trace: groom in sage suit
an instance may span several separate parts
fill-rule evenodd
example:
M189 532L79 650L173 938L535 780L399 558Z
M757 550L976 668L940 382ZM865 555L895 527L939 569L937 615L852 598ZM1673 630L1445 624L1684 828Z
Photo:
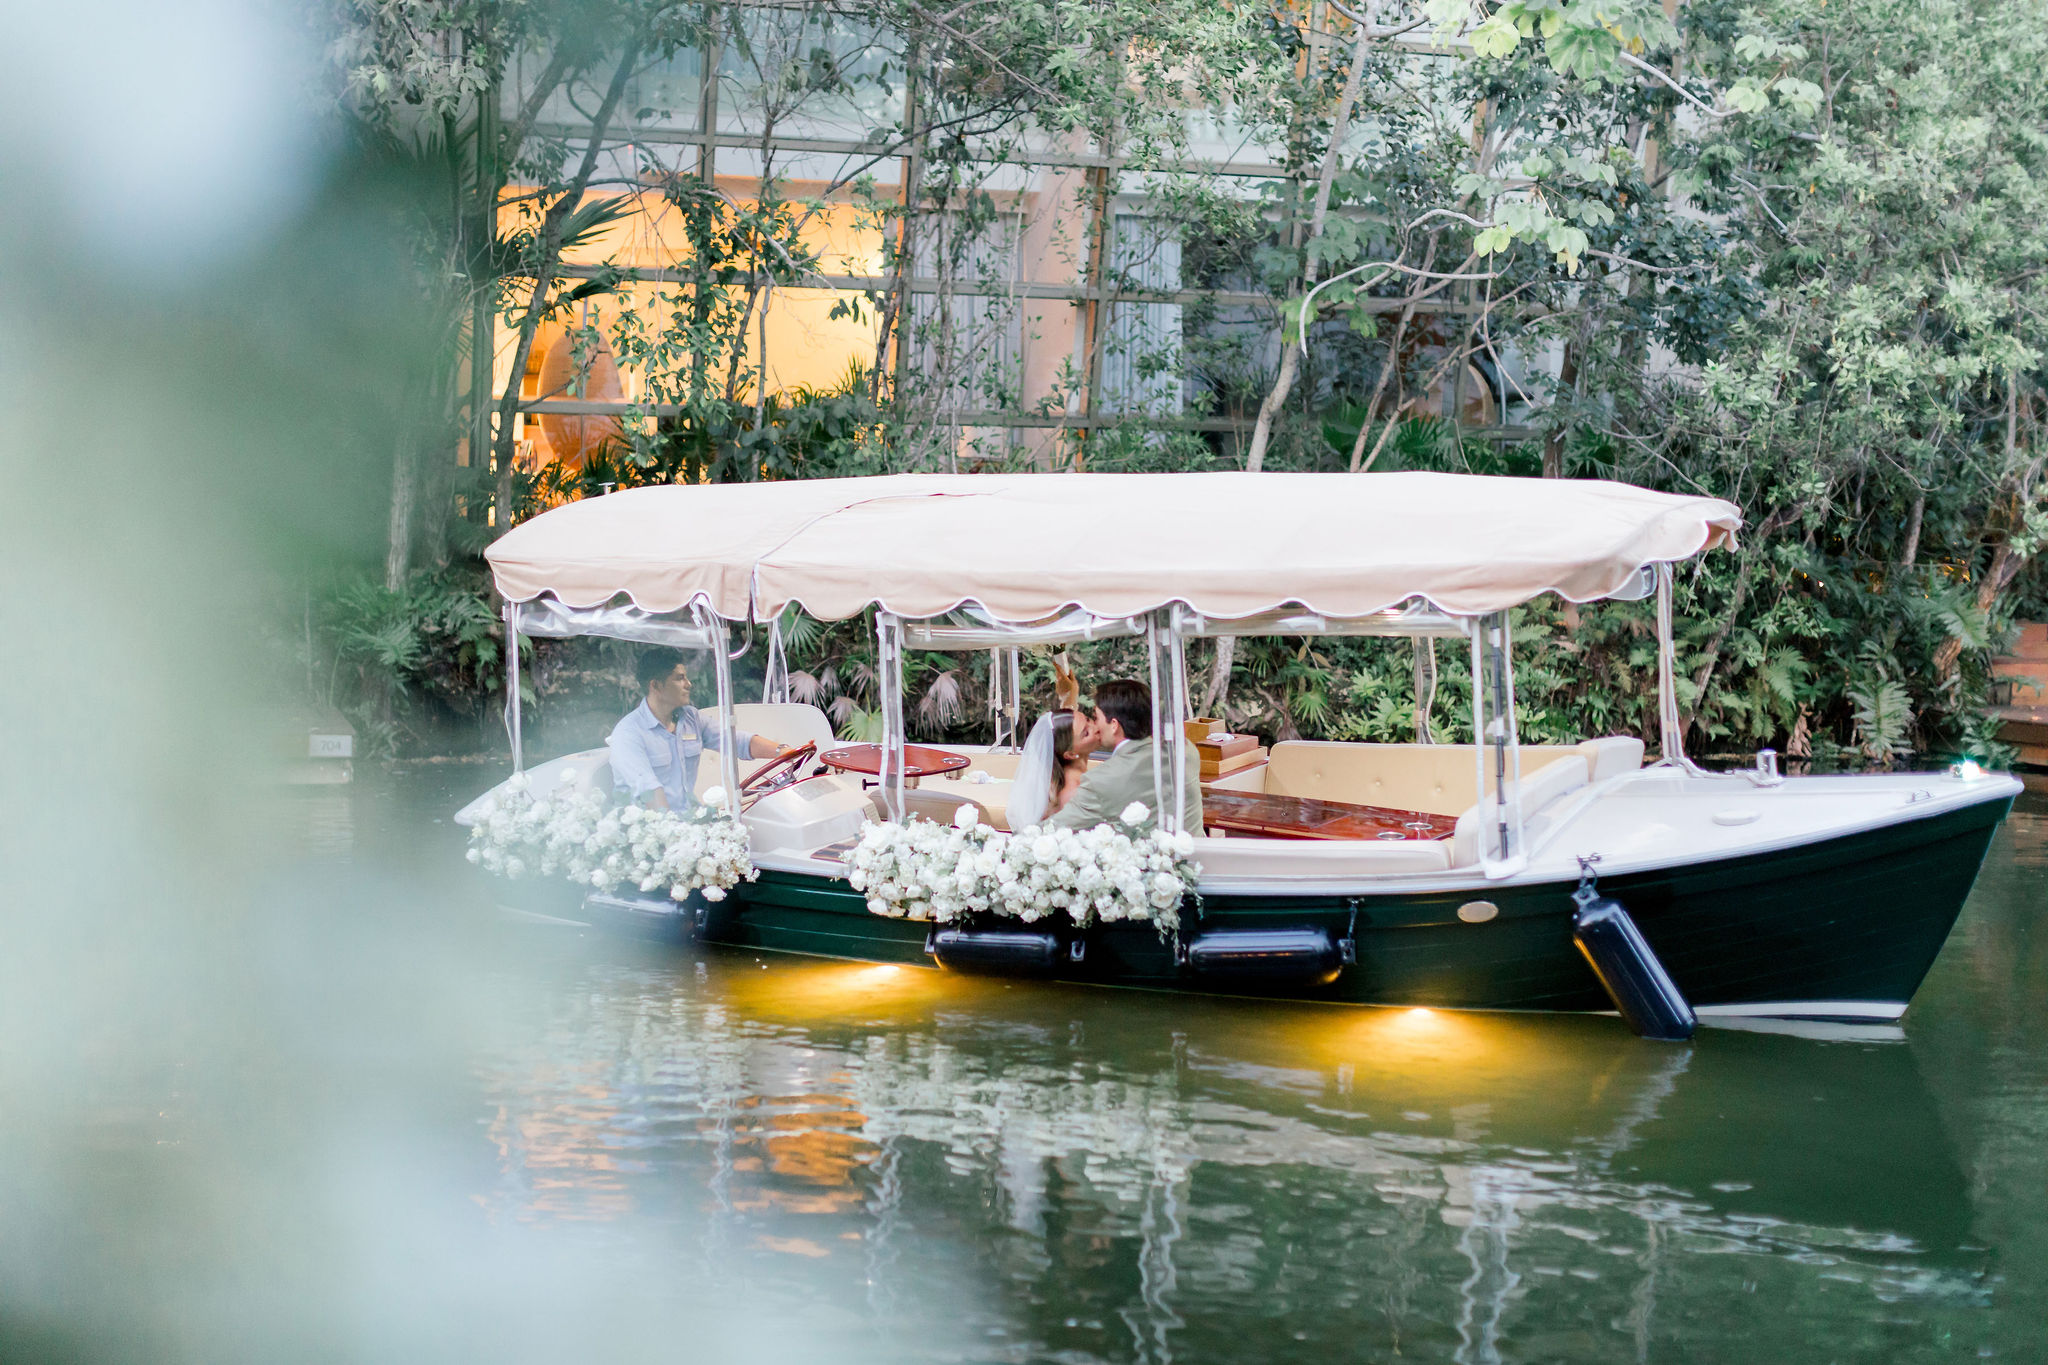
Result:
M1154 786L1151 696L1146 684L1121 678L1104 683L1095 691L1092 721L1099 743L1113 748L1111 758L1087 772L1070 802L1046 823L1072 829L1086 829L1105 822L1120 824L1122 812L1136 801L1157 815L1157 798ZM1194 752L1185 753L1182 828L1197 835L1203 830L1199 762ZM1171 750L1160 752L1162 785L1170 791L1173 779Z

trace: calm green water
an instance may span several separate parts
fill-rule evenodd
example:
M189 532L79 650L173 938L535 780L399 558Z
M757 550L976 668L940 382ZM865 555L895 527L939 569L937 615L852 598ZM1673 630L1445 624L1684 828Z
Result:
M436 1110L478 1223L590 1275L825 1342L827 1359L1042 1361L1889 1361L2048 1357L2048 817L2023 808L2000 837L1958 930L1894 1040L1836 1041L1715 1029L1687 1047L1636 1042L1613 1020L1283 1007L963 980L927 971L766 958L507 924L487 975L500 1024L466 1049L464 1084ZM427 768L303 805L314 851L442 884L441 897L481 906L489 892L449 873L460 837L436 818L481 784L474 769Z

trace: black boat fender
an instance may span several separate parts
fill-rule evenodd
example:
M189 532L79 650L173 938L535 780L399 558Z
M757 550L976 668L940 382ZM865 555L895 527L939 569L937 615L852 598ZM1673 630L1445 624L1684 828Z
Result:
M1660 1041L1691 1040L1697 1028L1697 1017L1623 906L1616 900L1600 895L1592 866L1598 856L1580 859L1582 878L1572 897L1576 906L1573 918L1573 939L1623 1019L1637 1036Z
M942 967L963 972L1002 975L1050 975L1066 962L1078 963L1085 958L1085 940L1077 938L1063 944L1059 935L1051 930L989 929L951 927L931 930L924 948Z
M1356 961L1355 934L1356 904L1342 938L1334 938L1330 929L1318 926L1278 928L1230 928L1209 930L1179 944L1181 965L1195 976L1226 982L1279 984L1330 984Z

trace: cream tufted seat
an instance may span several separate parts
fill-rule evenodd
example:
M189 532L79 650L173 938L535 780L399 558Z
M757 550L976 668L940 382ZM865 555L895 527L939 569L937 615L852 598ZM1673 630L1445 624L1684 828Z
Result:
M1362 744L1316 741L1284 741L1273 746L1263 773L1263 791L1273 794L1317 798L1456 816L1472 806L1477 798L1474 751L1471 745ZM1587 782L1640 767L1644 749L1639 738L1616 736L1569 746L1522 746L1520 753L1523 774L1532 774L1567 756L1579 758Z
M949 745L971 760L969 766L963 773L985 772L996 778L1007 780L1013 777L1021 757L1020 753L1008 750L972 750Z
M1525 831L1533 816L1558 798L1589 784L1588 766L1572 751L1540 768L1531 768L1527 750L1523 750L1523 777L1518 786ZM1450 859L1453 866L1466 866L1480 859L1482 821L1492 818L1495 803L1488 801L1472 805L1459 815L1452 841Z

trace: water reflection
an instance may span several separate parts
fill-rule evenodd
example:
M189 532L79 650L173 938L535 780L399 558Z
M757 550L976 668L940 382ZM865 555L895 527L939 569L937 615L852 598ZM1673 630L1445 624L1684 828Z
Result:
M1268 1359L1401 1355L1475 1362L1530 1358L1649 1359L1655 1344L1739 1343L1751 1328L1723 1319L1726 1302L1763 1304L1762 1323L1795 1305L1814 1337L1878 1343L1895 1306L1950 1312L1986 1302L1984 1255L1969 1245L1967 1187L1910 1045L1826 1044L1747 1033L1709 1034L1692 1048L1647 1047L1607 1021L1403 1011L1336 1011L964 981L932 972L556 940L548 949L589 954L532 1001L531 1032L510 1040L484 1076L502 1178L488 1205L513 1220L701 1220L703 1257L688 1275L773 1281L889 1329L912 1357L920 1325L970 1326L994 1358L1173 1360L1234 1357L1250 1336Z
M2001 836L1970 909L1895 1041L1842 1041L1712 1029L1690 1047L1643 1045L1610 1020L1325 1009L964 980L923 970L697 951L492 922L491 1040L474 1051L469 1141L490 1170L466 1191L489 1220L625 1284L652 1284L830 1340L836 1359L1037 1361L1569 1361L2039 1358L2038 1303L2048 1300L2048 1191L2040 1179L2041 1134L2048 1132L2047 820L2022 812ZM453 904L477 890L459 878L453 832L366 798L353 821L358 846Z

